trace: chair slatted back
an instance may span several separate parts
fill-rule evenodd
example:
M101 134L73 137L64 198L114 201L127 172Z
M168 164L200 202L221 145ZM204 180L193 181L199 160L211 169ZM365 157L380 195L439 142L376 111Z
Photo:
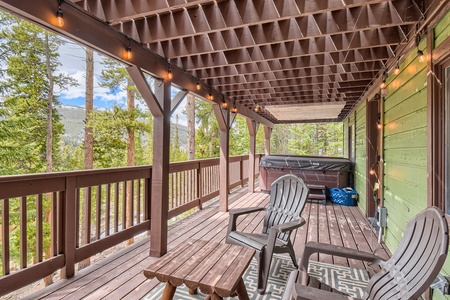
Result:
M268 234L270 228L274 225L283 224L299 218L304 208L309 192L308 188L301 178L291 174L287 174L280 177L272 183L269 203L266 211L266 215L264 221L263 233ZM278 234L278 237L286 242L289 238L289 233Z
M445 261L448 249L448 225L444 215L441 210L434 207L430 207L420 213L409 222L404 233L404 235L398 248L390 259L382 265L382 270L371 279L368 284L366 297L373 300L384 299L416 299L423 294L437 276Z

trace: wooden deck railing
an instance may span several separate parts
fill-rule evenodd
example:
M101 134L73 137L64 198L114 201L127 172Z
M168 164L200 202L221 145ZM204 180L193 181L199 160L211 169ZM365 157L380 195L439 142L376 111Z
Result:
M108 169L12 176L0 177L0 247L1 251L0 280L0 296L20 288L45 277L61 269L61 278L74 273L75 264L150 229L151 166ZM171 164L169 171L169 218L177 216L195 207L201 208L203 203L219 195L219 159L206 159ZM230 188L244 184L248 179L248 155L230 158ZM259 154L254 165L259 165Z

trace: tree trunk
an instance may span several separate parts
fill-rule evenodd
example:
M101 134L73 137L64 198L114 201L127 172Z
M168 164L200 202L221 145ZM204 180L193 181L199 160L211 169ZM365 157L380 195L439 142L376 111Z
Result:
M93 111L94 83L94 67L93 50L86 48L86 88L85 117L84 140L84 169L93 169L93 130L89 123ZM82 243L85 244L89 243L90 230L87 229L89 208L88 210L90 192L86 187L83 194L81 229L81 235ZM88 258L79 263L78 268L79 270L90 265L90 258Z
M135 166L135 132L133 126L128 126L127 129L128 138L127 141L127 166ZM126 199L127 203L126 220L126 226L127 228L133 225L133 195L132 191L133 187L133 182L128 180L127 185L127 192ZM135 105L135 95L132 89L133 84L132 80L128 77L127 96L127 108L130 113L134 111ZM127 241L127 245L134 243L134 238L132 238Z
M53 138L53 100L54 82L52 73L50 57L50 53L49 36L47 32L45 34L46 67L47 71L47 76L49 84L49 89L47 97L47 113L46 128L47 132L46 139L46 172L52 172L53 168L53 158L52 154ZM46 254L47 258L51 256L56 255L56 253L52 253L52 246L55 242L56 236L56 232L52 232L51 237L50 250L49 248ZM51 209L52 205L46 214L46 218L52 229L52 219L51 217L52 213ZM53 283L52 275L50 275L46 277L45 276L44 281L45 285L47 286ZM45 196L49 199L52 199L52 194L50 193Z
M193 95L189 94L187 96L186 110L187 112L187 132L188 138L187 136L188 142L188 160L194 160L195 158L195 99Z

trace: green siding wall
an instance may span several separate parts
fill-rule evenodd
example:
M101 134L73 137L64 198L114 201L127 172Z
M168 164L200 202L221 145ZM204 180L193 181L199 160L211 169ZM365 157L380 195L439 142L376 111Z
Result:
M390 75L387 81L388 85L388 95L385 99L384 106L384 193L385 205L388 210L388 226L383 240L392 252L396 250L403 235L404 230L408 221L427 206L427 78L426 63L420 63L417 58L416 51L413 50L401 63L400 67L402 71L399 75ZM425 49L425 43L421 42L420 48Z
M358 206L364 214L366 210L366 165L367 156L366 149L366 107L365 103L357 108L355 115L356 120L355 141L356 141L354 175L355 181L355 189L359 195Z
M435 42L434 40L435 47L439 46L444 40L450 37L450 11L449 11L434 28L434 32ZM445 263L442 271L440 272L446 276L450 276L450 254L449 254ZM445 297L440 294L441 293L435 292L437 293L433 293L433 299L450 299L450 296Z

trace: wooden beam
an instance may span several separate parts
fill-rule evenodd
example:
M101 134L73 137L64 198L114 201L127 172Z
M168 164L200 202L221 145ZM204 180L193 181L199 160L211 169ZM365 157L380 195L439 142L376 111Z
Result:
M224 109L219 105L213 105L213 110L217 119L219 125L220 133L220 172L219 195L219 205L220 211L224 212L228 212L228 205L229 183L229 131L232 123L230 116L230 109Z
M138 67L133 65L126 68L130 76L140 93L150 110L153 116L162 116L162 109L161 104L155 96L151 90L147 82L143 73Z
M155 95L159 102L163 104L162 109L162 115L154 117L154 142L152 176L151 203L151 223L150 256L160 257L167 252L167 239L169 199L169 163L170 137L171 89L170 82L163 80L159 84L155 84Z
M171 113L173 113L178 107L182 101L188 93L186 90L182 90L178 92L172 100L171 103Z

